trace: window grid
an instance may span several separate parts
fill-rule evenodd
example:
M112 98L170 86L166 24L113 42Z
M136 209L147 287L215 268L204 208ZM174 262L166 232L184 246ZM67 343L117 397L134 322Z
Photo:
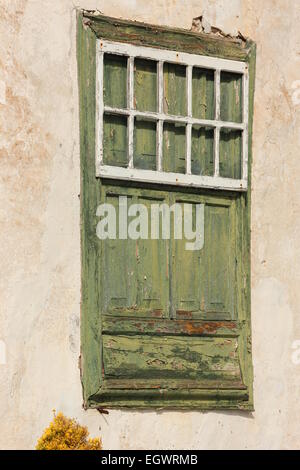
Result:
M248 75L247 64L241 62L163 50L106 41L97 40L97 68L96 91L97 96L96 115L96 176L148 182L234 190L246 190L248 175ZM128 168L107 165L103 164L103 124L104 114L127 115L128 149ZM127 56L127 108L117 108L104 105L103 92L104 53ZM141 58L157 61L157 112L139 111L134 107L134 58ZM181 123L186 125L186 174L162 172L163 144L163 126L165 122ZM186 75L187 111L186 116L171 115L164 112L164 62L186 65ZM215 111L214 120L208 119L200 119L192 117L192 88L193 66L214 70L214 91ZM136 117L156 122L156 171L136 169L133 164L134 144L134 122ZM214 128L214 176L204 176L191 174L192 125L197 125ZM220 128L235 129L242 131L242 146L241 179L224 178L219 176ZM221 71L227 71L242 74L242 123L224 121L220 121L220 105Z

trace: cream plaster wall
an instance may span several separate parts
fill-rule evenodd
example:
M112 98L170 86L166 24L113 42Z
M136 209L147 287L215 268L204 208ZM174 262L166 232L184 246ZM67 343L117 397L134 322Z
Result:
M7 351L5 364L0 363L0 449L33 448L36 440L50 420L52 409L60 410L88 425L92 435L101 435L106 449L145 449L300 448L300 364L292 361L292 343L300 338L300 94L297 81L300 77L300 0L89 0L0 0L0 327L0 338ZM102 416L96 411L83 411L78 367L80 299L79 172L78 104L76 68L76 7L99 10L108 15L179 27L190 28L193 18L203 13L209 22L229 33L240 31L258 43L255 105L252 226L252 293L253 353L255 373L255 413L250 414L223 412L150 412L110 411L109 416Z

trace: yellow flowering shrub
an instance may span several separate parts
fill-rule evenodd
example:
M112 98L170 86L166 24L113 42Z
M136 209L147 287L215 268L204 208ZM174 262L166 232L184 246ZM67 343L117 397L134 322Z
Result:
M56 416L54 412L54 419L46 429L41 437L38 441L36 446L36 450L102 450L102 445L100 438L89 438L89 434L87 428L78 424L76 420L68 418L60 412Z

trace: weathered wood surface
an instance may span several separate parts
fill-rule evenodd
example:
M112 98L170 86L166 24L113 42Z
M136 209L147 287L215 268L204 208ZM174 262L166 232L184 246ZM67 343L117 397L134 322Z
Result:
M237 338L205 338L201 337L171 336L156 337L140 335L129 336L117 335L103 335L103 351L104 377L123 379L161 379L165 380L169 378L174 380L187 379L201 382L201 380L227 382L241 382L240 370L237 350L238 346Z
M88 12L84 13L84 23L90 26L97 36L115 41L127 42L139 45L148 45L154 47L165 48L171 50L177 50L191 53L242 61L246 61L248 56L251 45L235 39L228 39L211 37L207 35L181 29L171 28L164 26L151 25L135 21L130 21L108 17L101 15L95 15Z
M131 189L122 187L114 187L113 194L110 186L102 185L102 202L111 204L115 208L117 220L119 216L119 196L127 196L128 209L132 204L141 203L147 208L149 219L149 240L118 239L98 241L102 246L102 268L100 282L102 289L102 312L114 315L129 315L155 317L197 318L215 320L231 320L236 318L235 300L236 296L236 266L237 248L235 234L235 203L233 199L220 197L206 198L196 195L192 197L184 194ZM185 238L182 224L183 239L174 240L174 222L171 215L170 241L160 238L156 240L151 239L151 205L163 203L171 206L177 203L181 208L184 217L184 205L190 205L193 212L193 220L195 224L195 205L204 203L204 246L202 250L186 251L186 243L190 241Z
M194 188L183 190L177 193L142 187L137 183L135 188L124 187L121 193L139 199L163 201L167 197L180 200L204 203L209 221L206 235L212 246L207 241L200 264L198 255L187 260L182 256L185 267L180 269L172 259L175 253L180 257L181 248L171 240L147 245L146 241L104 248L96 237L96 209L104 197L117 198L121 188L114 185L104 187L95 174L95 72L96 36L126 42L246 61L249 65L250 88L249 101L249 171L251 167L251 144L255 59L255 46L250 42L243 44L211 38L194 33L168 29L90 15L86 13L78 16L78 60L80 103L81 172L82 311L81 331L82 353L81 369L85 406L153 408L222 409L253 409L250 314L250 193L224 195L221 191L199 191L197 196ZM105 129L108 148L106 159L112 153L124 162L124 150L121 121L119 135L112 123ZM227 172L235 174L238 150L235 139L221 143L221 162ZM209 135L203 134L203 144L208 150L198 157L198 148L192 148L192 169L199 158L197 170L211 172L212 159ZM233 92L231 104L220 103L222 113L225 105L235 120L239 121L239 84L230 82ZM148 153L147 135L148 129L142 128L142 136L136 156L143 166L145 154L152 155L152 148ZM209 113L211 109L210 85L200 80L199 93ZM138 78L154 88L153 76L141 65ZM118 97L113 84L107 77L106 99L112 103ZM154 105L149 96L144 101L141 92L137 97L138 106L142 108ZM174 364L182 366L180 380L176 375ZM218 251L213 249L219 238L218 231L223 241ZM195 294L195 286L200 286L205 294ZM134 273L134 283L127 276L131 268ZM146 364L150 360L149 378L146 372ZM122 106L123 95L118 98ZM116 296L112 298L113 286ZM110 73L115 73L112 66Z
M231 321L216 321L194 320L171 320L155 318L149 319L129 317L123 318L119 316L114 317L107 315L103 315L102 324L102 330L103 334L142 334L159 335L210 336L220 336L224 338L229 337L237 337L239 334L240 326L237 322Z
M173 388L163 389L159 388L155 389L146 389L142 388L138 390L126 389L115 389L111 387L107 390L103 384L102 390L89 398L89 406L97 408L100 403L104 408L110 408L167 409L182 409L209 410L226 409L251 411L253 407L249 400L249 391L241 388L229 389L206 388L200 389L179 389Z

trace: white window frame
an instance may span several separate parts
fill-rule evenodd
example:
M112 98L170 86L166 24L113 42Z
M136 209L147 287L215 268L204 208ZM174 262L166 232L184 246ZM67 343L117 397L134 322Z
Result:
M247 191L248 170L248 65L243 62L179 52L108 41L97 38L96 55L96 177L173 185L199 187L239 191ZM104 113L127 116L128 146L128 168L103 164L103 123ZM104 52L128 57L127 72L127 108L115 108L104 105L103 90ZM148 59L157 61L157 68L158 112L142 112L135 109L134 104L134 58ZM163 66L164 62L186 65L187 95L187 116L181 116L165 114L163 108L164 93L163 78ZM186 125L186 174L162 171L163 122L182 123ZM156 171L133 168L133 152L134 120L135 116L156 122L157 127L156 142ZM193 66L214 70L215 98L215 115L213 120L192 118L192 74ZM204 176L191 174L191 134L193 125L199 125L214 128L214 176ZM238 129L242 131L242 148L241 179L224 178L219 176L219 152L220 132L221 128ZM220 121L220 75L222 71L242 74L242 123Z

